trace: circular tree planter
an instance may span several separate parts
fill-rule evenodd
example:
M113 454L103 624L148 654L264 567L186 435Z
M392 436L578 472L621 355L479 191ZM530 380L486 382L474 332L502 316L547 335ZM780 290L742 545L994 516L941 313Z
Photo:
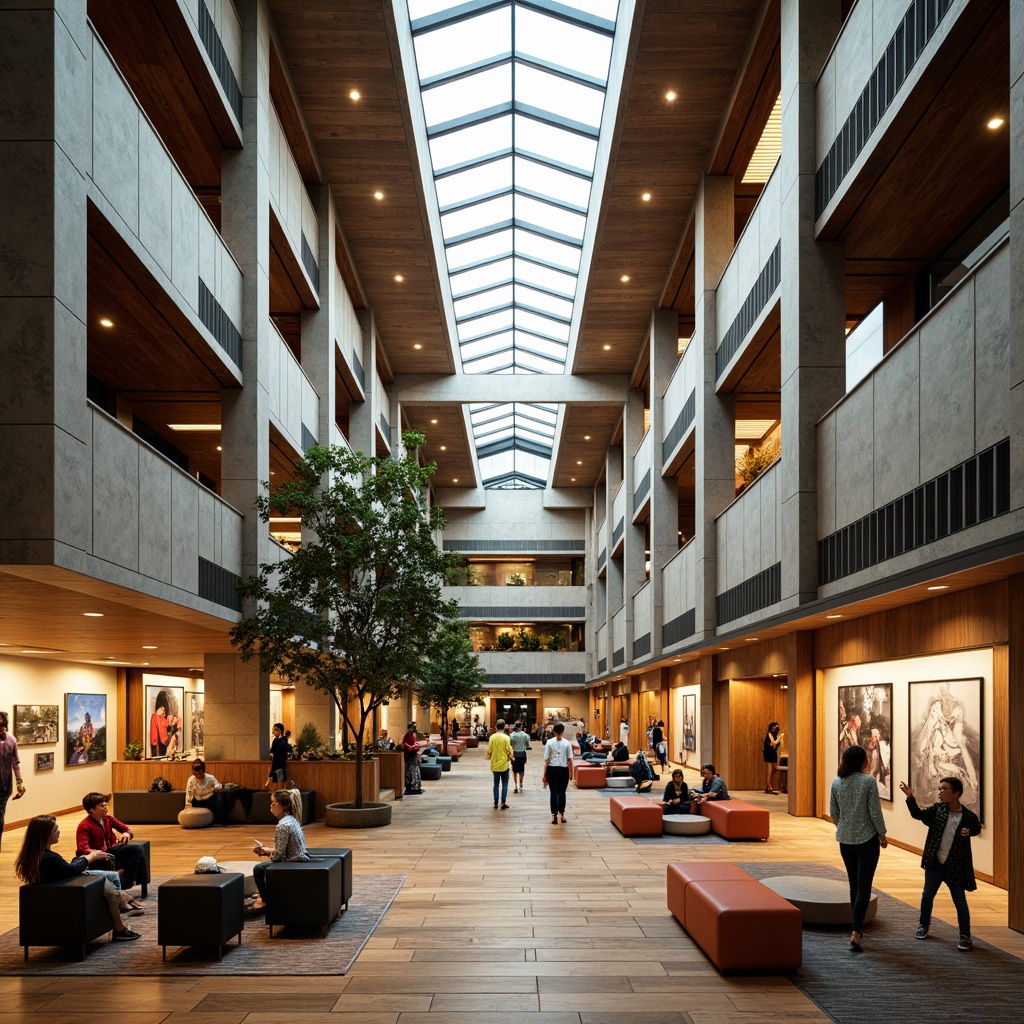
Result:
M364 802L362 808L357 808L353 802L327 804L325 822L327 826L338 828L372 828L385 826L391 824L392 804L380 802Z

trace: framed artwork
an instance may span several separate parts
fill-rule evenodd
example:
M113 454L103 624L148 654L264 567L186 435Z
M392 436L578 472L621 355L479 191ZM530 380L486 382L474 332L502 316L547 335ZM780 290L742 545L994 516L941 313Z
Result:
M543 707L543 713L545 720L552 718L556 721L560 720L564 722L568 721L570 714L570 709L567 707Z
M65 694L65 767L106 762L106 695L70 692Z
M145 726L144 733L147 757L151 759L160 759L182 754L182 743L184 688L179 686L145 685Z
M13 705L13 727L14 737L19 747L55 743L59 740L59 705Z
M867 750L869 758L869 773L877 782L880 800L893 800L892 757L892 683L879 684L840 687L838 691L838 761L841 765L844 751L854 745L861 745Z
M910 737L909 780L920 806L926 806L938 800L938 781L944 777L956 777L962 781L964 789L960 800L982 818L983 714L983 680L979 678L908 682Z
M35 768L37 772L50 771L54 769L55 755L53 751L40 753L35 754Z
M683 746L685 750L696 751L696 694L683 694Z
M204 712L204 692L187 691L185 695L186 721L184 747L204 749L204 742L205 717Z

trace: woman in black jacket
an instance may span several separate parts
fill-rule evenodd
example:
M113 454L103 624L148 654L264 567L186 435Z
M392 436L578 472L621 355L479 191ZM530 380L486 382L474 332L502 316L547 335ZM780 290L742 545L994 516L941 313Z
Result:
M925 880L920 909L920 923L915 938L923 940L928 934L934 897L943 881L948 886L956 910L960 935L958 949L966 952L972 948L969 911L965 891L975 891L977 887L974 873L970 837L981 833L981 823L976 814L959 802L963 789L962 781L952 776L940 779L938 790L939 802L924 808L919 808L911 786L901 782L900 789L906 795L908 809L913 817L924 822L929 827L921 863L925 871Z

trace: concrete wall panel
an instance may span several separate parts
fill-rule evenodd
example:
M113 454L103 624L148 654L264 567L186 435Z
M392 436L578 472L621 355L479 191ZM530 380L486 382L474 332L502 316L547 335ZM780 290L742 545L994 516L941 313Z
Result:
M172 180L174 173L170 158L147 122L142 121L140 128L140 198L139 239L161 267L169 268L173 266L172 249Z
M166 582L172 578L172 479L174 472L171 466L154 452L150 452L140 448L139 547L139 571L144 575Z
M915 332L889 355L880 369L875 371L871 385L874 391L874 507L881 507L921 483L920 446L919 338ZM837 513L836 528L848 524L853 518L844 514L841 508ZM846 440L837 429L837 450L846 454Z
M93 42L93 180L133 234L138 235L139 179L139 110L130 92L98 40Z
M870 386L857 388L836 411L835 433L843 442L836 461L835 480L835 500L839 519L850 523L868 513L873 508L873 448L874 426L873 393Z
M172 477L171 508L172 512L172 584L192 593L198 592L198 484L184 474L175 473Z
M975 278L975 372L976 446L979 451L1009 436L1010 394L1008 383L1011 379L1010 344L1009 246L1005 245L980 268Z
M92 439L92 506L93 535L92 552L96 557L131 570L139 570L139 445L129 432L103 415L94 413Z

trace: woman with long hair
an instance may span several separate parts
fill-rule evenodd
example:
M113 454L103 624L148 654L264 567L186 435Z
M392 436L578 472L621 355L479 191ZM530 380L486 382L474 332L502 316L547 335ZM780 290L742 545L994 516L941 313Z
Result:
M774 788L774 776L777 768L779 757L778 749L781 744L784 733L780 732L779 722L773 721L769 723L763 743L763 760L766 770L765 788L764 793L775 795L778 793Z
M28 824L21 848L14 864L16 875L27 884L47 883L75 877L85 873L96 875L104 878L104 892L114 929L113 938L118 941L128 941L140 938L140 934L127 927L123 921L120 910L121 891L117 872L90 868L94 864L114 866L107 854L95 849L85 855L77 856L69 863L53 849L60 840L60 828L53 816L43 815L33 818Z
M868 773L869 760L867 752L861 745L853 745L844 750L838 776L833 780L830 797L830 814L836 826L836 836L849 879L852 918L850 947L853 952L862 952L862 932L864 917L870 901L872 884L881 849L887 847L886 830L875 780Z
M278 819L276 827L273 847L266 847L262 842L256 841L252 851L259 856L268 858L268 863L259 862L253 866L253 877L259 893L259 898L251 908L256 910L263 909L266 897L265 878L270 862L278 862L309 861L304 834L295 814L292 794L290 790L279 789L271 795L271 813Z
M553 728L554 735L545 743L544 754L544 772L541 783L549 789L552 824L558 824L559 818L562 824L566 823L565 811L567 786L572 772L572 745L563 738L564 724L558 721Z

